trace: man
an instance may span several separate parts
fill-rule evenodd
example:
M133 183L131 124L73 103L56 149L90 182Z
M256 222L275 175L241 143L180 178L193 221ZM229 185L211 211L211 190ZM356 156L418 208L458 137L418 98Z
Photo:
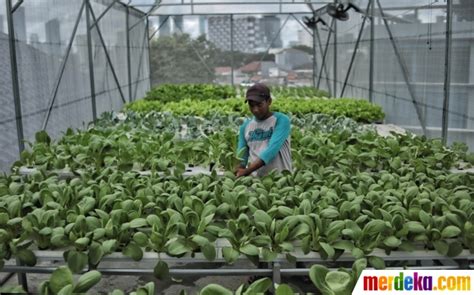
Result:
M243 152L243 160L235 173L237 177L251 175L262 176L267 174L272 170L282 171L287 170L292 171L292 164L290 142L290 135L291 129L289 117L279 112L271 112L270 108L272 101L269 88L263 84L257 83L250 87L246 93L246 101L254 117L245 121L240 127L238 147L239 154Z

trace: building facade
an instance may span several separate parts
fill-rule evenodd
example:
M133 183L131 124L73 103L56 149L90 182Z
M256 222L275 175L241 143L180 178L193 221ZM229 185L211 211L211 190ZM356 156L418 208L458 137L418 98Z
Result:
M282 46L282 42L278 32L280 25L280 19L275 16L264 16L263 18L254 16L240 17L234 16L233 20L233 50L238 51L252 53L259 51L264 51L269 47L278 48ZM213 16L208 18L208 39L212 42L219 48L223 50L231 50L231 18L228 16Z

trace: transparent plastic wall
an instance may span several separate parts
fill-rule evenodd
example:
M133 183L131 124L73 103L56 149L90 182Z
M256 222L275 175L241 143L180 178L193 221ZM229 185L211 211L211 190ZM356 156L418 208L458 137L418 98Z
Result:
M331 95L365 99L370 100L371 78L373 91L372 101L382 106L386 114L385 122L398 125L418 134L423 134L423 125L429 138L441 138L444 93L447 7L446 2L421 0L417 1L392 1L384 0L374 1L374 13L368 0L352 1L363 13L357 12L351 8L348 12L349 18L346 22L338 20L335 27L332 18L326 15L322 17L327 25L320 23L318 27L319 37L318 43L322 45L322 50L317 51L316 60L319 67L323 64L324 50L328 48L324 61L324 68L318 68L317 77L319 88L330 90ZM448 134L449 143L456 141L465 143L474 150L474 108L472 86L474 51L471 47L474 41L473 30L473 1L453 1L453 31L451 56L451 74ZM371 52L373 56L373 68L371 76ZM373 40L371 35L372 16L373 14Z
M119 110L124 103L129 101L128 91L127 53L126 30L126 9L121 5L117 3L101 18L98 25L92 29L91 34L93 47L94 77L96 93L97 111L99 113L112 110ZM106 2L98 1L91 3L93 11L91 18L92 23L101 16L110 4Z
M15 117L15 111L11 78L10 55L7 22L6 7L3 2L0 6L0 88L0 142L0 147L1 151L0 156L0 171L7 171L11 165L18 156L19 152L18 141Z
M451 79L449 111L448 142L466 142L470 147L471 151L474 151L474 1L463 0L456 1L453 7L452 46L451 57L452 61L451 72Z
M151 18L151 66L153 85L168 83L207 83L243 85L247 85L252 82L263 82L273 85L286 85L290 86L305 85L313 85L313 49L312 32L302 22L302 15L283 14L279 15L253 15L239 14L237 15L161 16Z
M25 1L14 11L13 16L21 109L24 139L33 143L35 134L44 127L52 138L59 139L67 128L83 129L93 120L91 86L91 72L89 68L89 57L87 31L87 1L36 0ZM90 15L93 71L97 112L97 116L106 111L120 110L124 102L143 97L149 86L148 74L147 43L135 41L138 36L131 36L130 45L141 48L130 49L131 71L130 80L128 74L126 31L126 6L111 0L89 0L91 7ZM12 163L19 157L12 89L12 74L10 68L10 61L6 5L3 1L0 5L0 56L2 60L2 66L0 78L2 91L1 100L2 105L0 127L1 132L0 145L2 149L0 156L0 170L8 171ZM146 20L140 12L130 9L130 22L136 24L131 33L140 32L141 40L146 30ZM128 92L129 83L134 91ZM143 50L147 53L139 56ZM138 68L141 59L142 67ZM97 24L92 26L97 19Z
M130 74L131 78L131 96L132 100L143 98L148 90L150 89L149 55L148 48L148 28L146 22L146 18L135 13L131 12L129 21L130 31L130 56L131 70Z
M29 141L34 141L35 133L39 131L47 119L48 108L52 108L45 130L55 139L68 127L80 128L92 120L89 79L89 71L87 65L87 55L82 55L82 49L87 48L80 37L85 30L86 22L84 4L80 1L70 2L46 0L24 2L13 14L16 44L18 71L24 138ZM69 48L71 40L74 41Z

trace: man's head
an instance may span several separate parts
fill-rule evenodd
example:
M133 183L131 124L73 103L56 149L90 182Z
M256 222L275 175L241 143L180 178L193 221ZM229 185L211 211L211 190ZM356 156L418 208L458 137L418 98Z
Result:
M270 89L265 85L260 83L256 83L247 90L246 95L246 101L249 105L249 108L252 113L257 119L261 120L265 119L269 116L270 112L270 106L272 101L270 93Z

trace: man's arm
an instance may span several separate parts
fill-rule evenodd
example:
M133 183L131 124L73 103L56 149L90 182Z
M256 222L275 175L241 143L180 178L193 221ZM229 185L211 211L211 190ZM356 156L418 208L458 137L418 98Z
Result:
M247 125L247 122L245 122L240 126L238 143L237 150L237 154L240 155L242 154L242 160L237 168L237 169L244 168L247 166L248 159L249 155L249 152L247 144L245 137L245 129Z

